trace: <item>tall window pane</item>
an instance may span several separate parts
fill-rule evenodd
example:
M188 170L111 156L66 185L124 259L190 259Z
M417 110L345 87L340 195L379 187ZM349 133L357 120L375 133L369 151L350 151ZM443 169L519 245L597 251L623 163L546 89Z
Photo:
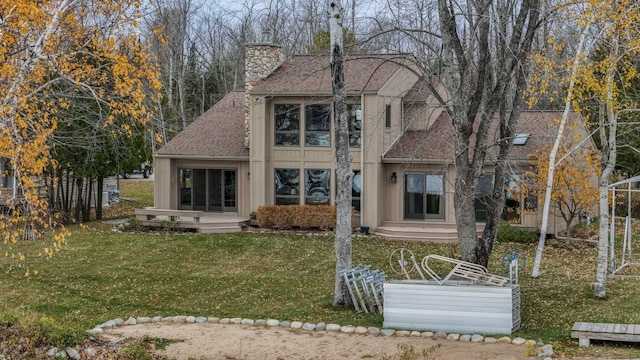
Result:
M179 169L180 176L180 205L184 207L185 206L192 206L192 169Z
M275 116L275 144L281 146L299 146L300 142L300 106L296 104L277 104L274 106Z
M300 177L298 169L275 169L275 205L296 205L300 203Z
M330 135L331 126L330 119L330 105L312 104L314 105L307 105L305 109L305 121L306 125L305 130L305 145L310 146L331 146Z
M362 180L362 176L360 170L353 170L352 189L352 206L357 212L361 211L361 202Z
M14 179L12 173L11 165L9 161L4 159L0 158L0 188L4 187L5 188L12 188L14 183Z
M361 147L361 139L362 117L362 109L360 104L348 104L349 122L349 147Z
M391 106L390 104L385 106L385 126L386 128L390 128L391 126Z
M323 170L313 169L307 169L305 172L305 203L311 205L330 205L330 170L322 169Z
M507 221L511 223L520 223L520 198L521 200L520 191L520 177L517 175L513 175L509 177L506 185L505 194L505 206L502 215L502 219Z
M476 221L487 221L487 203L490 198L493 185L493 174L485 174L480 176L475 191L475 199L476 217Z
M442 197L444 193L443 189L444 189L443 179L443 175L426 175L426 214L441 214L443 209L441 209Z

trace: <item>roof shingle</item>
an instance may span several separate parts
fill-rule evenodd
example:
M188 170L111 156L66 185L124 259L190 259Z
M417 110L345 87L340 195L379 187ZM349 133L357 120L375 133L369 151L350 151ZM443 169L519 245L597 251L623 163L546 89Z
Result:
M249 149L244 146L244 119L245 111L243 91L233 91L227 95L176 136L158 151L159 155L169 156L174 155L184 155L230 157L249 157Z
M429 129L424 131L406 131L383 157L388 160L394 159L410 162L446 163L454 160L454 133L448 114L444 111ZM562 111L523 111L520 116L517 127L516 133L526 133L531 135L524 145L512 147L511 156L511 161L527 161L528 155L533 154L546 145L552 142L557 131L557 121L562 115ZM487 154L487 161L495 160L498 148L494 145ZM494 127L490 130L494 140L498 138L497 121ZM572 112L570 120L574 120L579 116Z
M251 91L252 94L278 95L304 94L323 95L330 95L332 90L330 63L330 57L319 55L302 55L289 58L269 76L262 80L257 82ZM346 58L344 71L345 77L345 88L347 92L374 92L380 89L400 67L408 63L408 54L393 54L391 55L369 55Z

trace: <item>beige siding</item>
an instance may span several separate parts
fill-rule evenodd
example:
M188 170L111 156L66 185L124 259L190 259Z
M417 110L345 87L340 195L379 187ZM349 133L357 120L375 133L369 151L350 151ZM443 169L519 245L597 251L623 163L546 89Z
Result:
M269 104L264 97L251 97L250 114L250 126L251 130L250 137L250 170L251 174L249 182L250 204L250 212L256 211L258 207L266 204L265 181L266 169L270 150L267 144L271 142L273 138L273 132L269 126L271 113L268 109Z
M440 165L412 164L414 165L400 164L388 164L385 173L385 180L387 184L385 198L387 205L384 209L384 220L395 221L399 221L404 220L405 201L404 197L405 187L405 174L418 172L444 176L444 219L425 220L425 222L440 222L455 223L453 200L453 181L455 174L452 167L444 168ZM394 184L390 182L391 176L394 171L398 181Z
M387 195L386 183L388 178L381 160L383 153L395 142L402 131L402 103L401 98L411 87L418 78L408 70L401 70L386 83L378 94L365 94L358 98L350 97L349 102L360 101L363 111L362 145L360 149L352 149L352 169L363 170L362 215L361 219L364 225L374 228L386 219L386 210L390 204L384 199ZM274 127L273 110L274 104L286 103L299 104L328 103L332 100L328 97L323 98L299 96L293 97L253 98L251 109L251 190L252 198L250 206L254 212L259 206L273 204L275 199L273 180L276 168L313 169L331 169L331 178L332 194L335 194L335 134L332 128L330 147L304 147L304 137L300 139L301 145L296 147L274 147ZM391 128L385 128L386 105L391 105ZM304 114L302 114L300 127L304 128ZM301 194L301 203L305 200Z
M157 176L154 176L154 207L162 209L177 209L177 186L172 188L171 184L176 182L176 171L175 167L172 167L172 160L168 158L155 158L154 163L154 172Z

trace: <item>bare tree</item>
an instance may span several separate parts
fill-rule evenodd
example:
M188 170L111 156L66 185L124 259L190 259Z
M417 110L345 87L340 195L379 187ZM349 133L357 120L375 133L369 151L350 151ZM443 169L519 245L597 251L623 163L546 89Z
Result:
M441 100L453 124L456 172L454 201L456 220L462 259L487 266L492 250L505 201L504 185L508 178L508 161L517 122L523 106L523 95L528 75L528 57L541 17L539 0L511 1L474 0L462 4L441 0L437 2L442 40L442 52L439 77L450 98ZM493 190L487 205L488 217L482 237L477 237L474 200L476 185L484 170L488 152L492 146L498 147L495 161ZM493 144L491 130L497 125L499 142Z
M191 22L195 21L197 10L191 0L154 0L152 15L148 25L150 29L149 34L154 44L155 56L162 69L164 86L163 87L169 112L163 114L168 117L167 121L172 121L175 115L178 130L185 128L190 122L187 112L187 86L186 81L187 77L189 60L193 55L193 31Z

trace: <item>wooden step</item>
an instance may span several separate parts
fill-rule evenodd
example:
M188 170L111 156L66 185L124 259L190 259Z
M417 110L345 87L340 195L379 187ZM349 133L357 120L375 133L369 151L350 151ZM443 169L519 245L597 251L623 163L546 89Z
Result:
M198 227L197 232L207 234L222 233L242 232L242 227L238 226L202 226Z

